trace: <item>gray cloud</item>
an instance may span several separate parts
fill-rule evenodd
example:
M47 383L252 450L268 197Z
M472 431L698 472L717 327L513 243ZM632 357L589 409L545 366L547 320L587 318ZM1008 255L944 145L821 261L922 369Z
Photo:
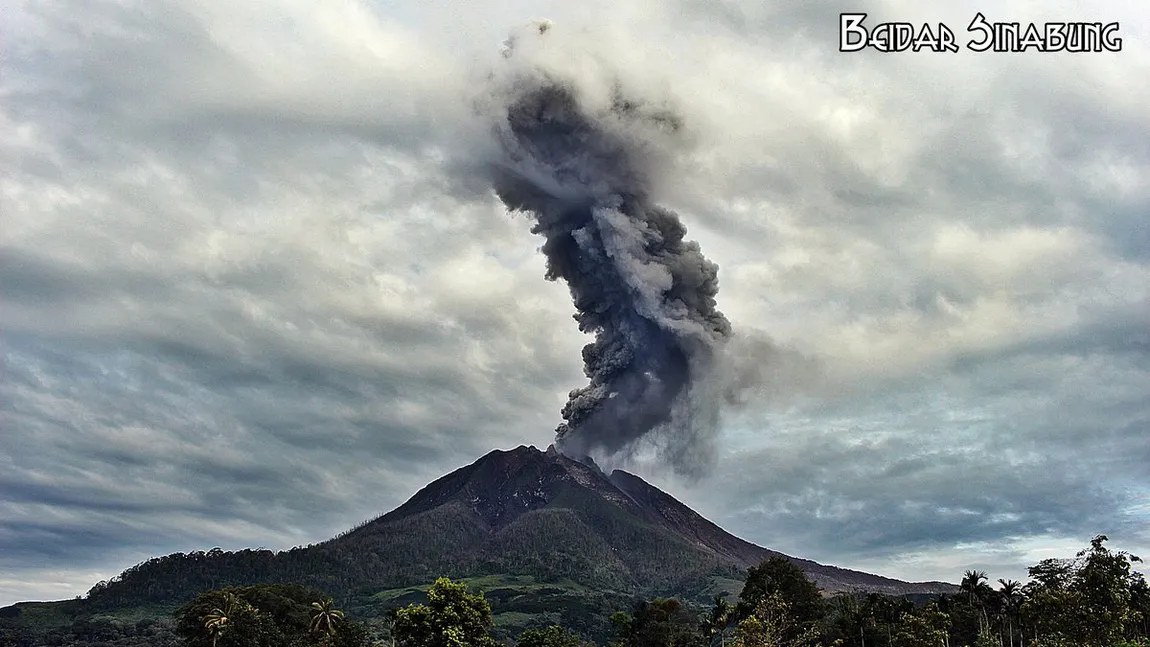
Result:
M562 5L479 9L464 2L449 21L416 3L394 8L202 1L186 3L17 3L8 14L0 119L5 127L0 188L5 224L0 237L0 429L0 601L74 595L140 560L176 550L309 544L395 506L427 481L496 447L549 442L568 388L580 382L580 347L566 289L540 279L545 266L527 221L507 215L476 170L488 146L468 110L508 28L542 15L555 19L557 36L608 53L611 73L672 102L684 118L684 145L668 151L654 196L678 213L720 271L718 305L736 329L767 340L741 368L767 380L724 420L715 478L692 488L646 464L653 478L739 534L782 551L903 577L951 577L974 565L1017 577L1041 546L1078 548L1095 532L1107 532L1119 547L1146 553L1148 325L1147 167L1150 163L1143 9L1112 2L1090 10L1002 5L1002 20L1116 19L1131 36L1116 55L843 55L832 50L838 9L816 2L797 9L734 3L603 3L584 15ZM960 30L971 17L949 6L864 3L877 19L946 20ZM601 70L587 66L587 83L602 83Z

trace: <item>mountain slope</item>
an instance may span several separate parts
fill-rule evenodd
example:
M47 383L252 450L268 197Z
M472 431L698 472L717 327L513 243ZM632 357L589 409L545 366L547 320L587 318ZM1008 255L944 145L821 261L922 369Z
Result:
M813 561L794 557L761 547L730 534L669 495L636 476L620 470L614 470L609 477L612 483L638 503L650 517L658 518L665 525L681 535L695 539L697 543L748 568L774 556L786 557L805 571L808 576L827 592L862 590L900 595L907 594L934 594L953 591L954 586L938 582L911 583L853 570L820 564Z
M396 510L322 546L329 550L382 550L386 545L405 544L409 521L425 514L461 514L472 520L475 532L461 532L468 539L454 548L457 557L467 554L475 558L469 569L477 573L508 572L524 560L540 560L535 569L593 584L625 589L674 592L675 587L711 575L740 577L742 571L778 553L733 536L667 494L634 475L618 470L606 475L590 460L576 461L549 448L545 453L522 445L510 451L496 451L429 484ZM898 594L943 592L950 588L942 583L909 583L787 556L828 592L856 589ZM591 572L573 572L572 564L577 564ZM536 553L545 545L545 557Z
M552 449L545 453L528 446L508 451L497 451L426 486L398 509L316 548L334 554L373 554L385 551L404 554L409 563L427 566L386 583L398 586L413 584L439 573L460 576L503 574L528 574L548 580L570 580L584 585L627 592L652 591L665 594L675 593L680 584L716 574L737 577L744 566L710 550L699 550L692 540L663 523L594 466L562 456ZM437 534L439 542L455 535L466 539L429 550L416 528L433 523L441 528L448 517L452 530Z

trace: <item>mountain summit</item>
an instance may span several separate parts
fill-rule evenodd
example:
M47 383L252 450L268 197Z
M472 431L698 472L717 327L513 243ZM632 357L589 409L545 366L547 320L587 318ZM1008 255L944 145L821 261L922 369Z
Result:
M451 543L451 556L427 554L428 564L462 575L514 572L517 564L533 563L550 575L598 585L620 589L681 595L707 586L708 578L740 578L747 568L779 554L799 565L827 593L856 589L895 594L931 594L951 590L951 585L936 582L910 583L787 556L733 536L660 489L621 469L606 474L589 458L574 460L549 447L545 452L528 445L505 451L497 450L427 485L400 507L322 546L329 550L377 551L387 546L417 553L426 533L410 531L422 526L452 527L457 537L439 536L435 541ZM597 573L610 581L597 581ZM444 562L460 565L459 571Z

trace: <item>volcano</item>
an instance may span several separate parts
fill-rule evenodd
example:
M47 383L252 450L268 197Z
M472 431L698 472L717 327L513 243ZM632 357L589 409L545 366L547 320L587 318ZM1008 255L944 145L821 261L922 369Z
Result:
M899 595L948 593L954 587L940 582L912 583L817 563L761 547L732 535L640 477L621 470L605 473L589 458L574 460L550 447L545 452L528 445L506 451L497 450L427 485L400 507L322 546L326 549L375 554L385 549L418 555L430 569L423 577L449 572L459 576L514 571L517 564L534 563L550 576L583 580L588 584L622 590L691 597L691 587L711 578L741 578L746 569L776 555L795 562L826 593L860 590ZM426 545L425 527L449 529L435 540L442 545L431 551Z
M322 543L280 552L252 550L179 553L146 561L93 588L86 598L52 603L23 603L0 610L0 625L17 623L31 606L55 605L51 615L70 622L91 617L174 609L204 590L261 583L300 583L331 594L356 617L380 616L388 609L418 600L436 577L464 579L490 599L498 625L507 634L539 621L561 623L590 637L606 637L609 613L629 607L636 599L660 596L706 604L717 594L737 594L747 568L773 556L783 556L798 565L827 593L854 589L897 595L929 595L957 590L953 585L939 582L910 583L788 556L737 538L638 476L619 470L605 473L591 459L575 460L554 450L523 446L507 451L497 450L426 485L400 507Z

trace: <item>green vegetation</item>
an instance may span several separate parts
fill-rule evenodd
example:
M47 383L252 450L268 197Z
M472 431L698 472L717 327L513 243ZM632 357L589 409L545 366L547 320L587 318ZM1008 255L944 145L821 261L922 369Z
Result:
M389 597L404 605L426 592L427 584L441 575L477 583L484 578L526 577L552 593L589 601L591 605L624 603L636 596L679 595L696 589L703 594L691 602L705 602L716 578L728 581L739 577L739 569L666 529L658 527L603 500L561 493L552 502L552 507L527 512L493 533L463 503L453 502L408 516L378 520L326 543L279 552L264 550L224 551L217 549L157 557L132 567L111 580L94 585L84 601L84 610L93 611L145 606L180 606L195 592L261 583L294 583L330 592L341 609L363 616L384 614L379 603ZM507 609L508 595L492 596L493 611L538 612L513 606ZM508 583L525 595L536 595L523 583ZM597 623L606 630L606 620Z
M700 642L698 615L675 599L657 599L649 602L644 601L637 604L631 613L619 612L610 617L617 637L611 647L690 647Z
M519 634L515 641L517 647L580 647L584 644L579 636L557 625L552 625L542 629L528 629Z
M345 620L343 612L335 608L331 599L298 585L257 585L248 587L209 591L199 596L176 612L176 631L186 647L366 647L369 643L367 630L357 623Z
M845 646L872 647L950 646L971 645L978 647L1112 647L1150 644L1150 597L1144 577L1131 569L1141 559L1124 552L1113 552L1105 547L1107 536L1095 536L1089 548L1068 559L1047 559L1029 569L1030 582L1024 586L1015 581L999 580L997 589L991 587L986 572L966 571L957 594L939 597L920 606L876 595L840 595L830 599L824 625Z
M733 647L773 647L785 645L792 647L812 647L819 644L820 635L817 626L801 621L795 610L797 606L790 603L778 592L772 592L759 598L753 606L749 607L747 615L739 623L732 642Z
M493 623L490 605L482 594L468 594L466 584L451 581L446 578L439 578L429 590L426 604L414 604L393 613L392 636L396 647L493 647L497 644L490 632Z
M0 647L26 647L84 645L99 647L364 647L375 644L393 647L590 647L596 644L616 647L1150 647L1150 585L1133 567L1140 558L1106 548L1107 537L1099 536L1073 558L1045 560L1029 569L1028 584L999 579L994 588L985 572L967 570L956 593L918 601L863 592L824 596L795 564L777 556L750 569L737 600L719 593L706 604L665 597L638 599L596 590L573 579L547 581L531 575L487 575L456 581L442 577L429 584L364 592L362 597L375 613L354 613L337 608L337 602L317 590L289 583L211 589L178 608L159 606L111 609L84 607L85 600L15 605L0 613Z
M786 644L799 644L801 638L810 636L825 615L825 604L819 590L798 567L783 557L773 557L750 569L736 609L738 617L761 624L764 631L768 627L774 636L776 632ZM740 625L741 632L746 634L748 630Z

